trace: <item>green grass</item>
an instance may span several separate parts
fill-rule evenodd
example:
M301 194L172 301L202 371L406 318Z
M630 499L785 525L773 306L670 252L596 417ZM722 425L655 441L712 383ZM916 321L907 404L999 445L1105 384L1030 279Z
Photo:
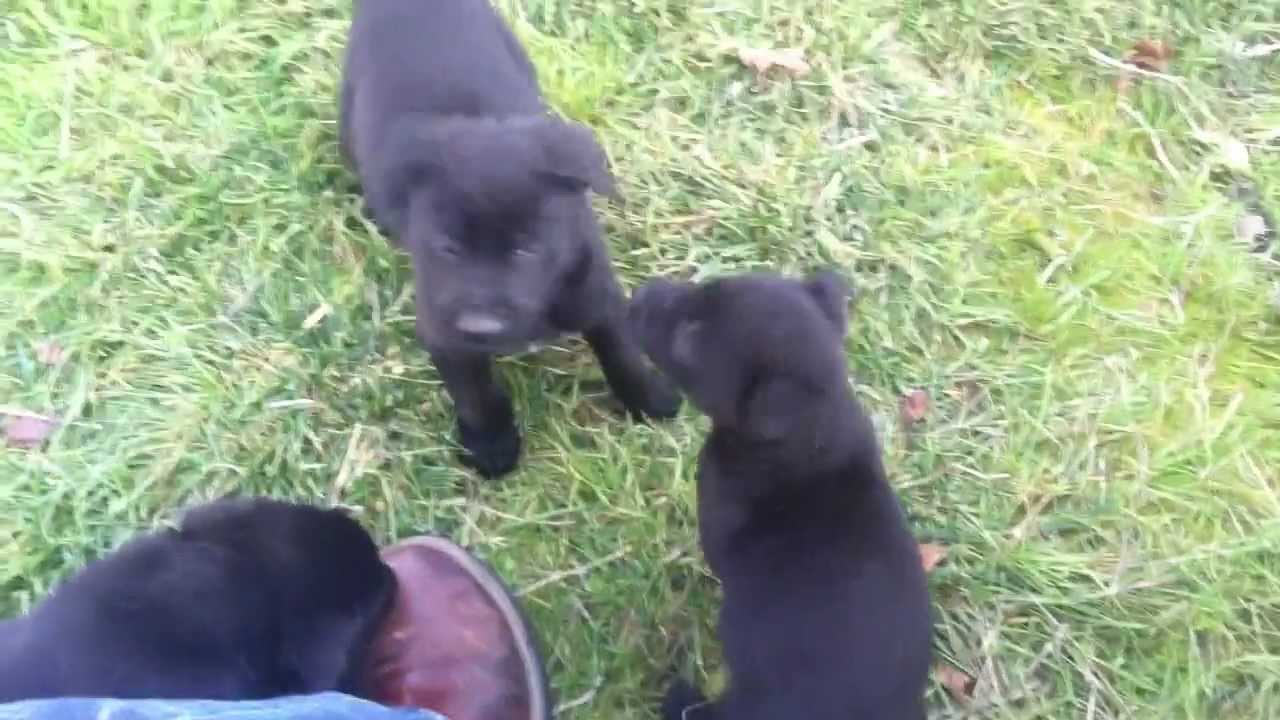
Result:
M1265 206L1280 208L1280 53L1242 58L1235 47L1280 42L1280 15L1269 0L1033 3L1022 0L629 0L528 0L507 6L558 107L598 128L620 173L628 205L602 208L616 265L631 285L648 276L839 264L862 289L849 344L850 367L882 432L888 464L920 537L952 548L932 584L938 614L936 654L979 678L968 708L932 687L934 718L1259 718L1280 716L1280 266L1234 237L1233 183L1250 183ZM0 451L0 603L7 612L28 608L61 576L186 504L233 490L347 504L382 541L434 528L472 545L521 589L545 640L564 718L649 718L662 675L673 663L722 681L713 626L716 592L696 551L693 470L704 423L687 411L679 422L647 428L612 415L595 364L579 341L503 362L528 438L522 470L498 484L475 481L451 459L449 402L413 336L408 264L361 221L335 146L335 86L350 7L330 0L9 0L0 27L0 406L58 415L64 424L43 452ZM1140 38L1167 38L1178 50L1166 79L1143 79L1121 98L1102 56L1119 59ZM730 54L733 44L806 47L813 74L758 82ZM1251 167L1232 177L1196 130L1222 133L1247 144ZM897 422L898 396L916 387L934 398L927 421L908 433ZM41 364L35 346L52 338L68 351L62 364ZM333 311L309 329L303 321L325 303Z

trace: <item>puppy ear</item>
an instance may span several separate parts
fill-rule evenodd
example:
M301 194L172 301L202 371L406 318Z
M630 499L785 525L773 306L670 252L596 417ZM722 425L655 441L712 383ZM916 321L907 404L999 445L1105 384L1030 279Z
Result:
M848 317L848 305L854 294L851 285L842 277L832 270L821 270L810 275L803 285L842 336L846 332Z
M614 199L620 199L615 182L608 166L608 159L591 129L583 125L554 118L548 117L538 127L544 154L544 165L537 170L537 174L553 185L571 192L582 192L589 188L596 193Z
M366 210L382 232L389 234L397 244L403 241L399 238L406 230L406 223L411 195L427 183L443 160L437 148L457 146L455 137L459 123L425 124L418 120L397 122L388 132L377 155L377 163L370 172L363 190Z
M372 181L365 195L365 208L381 231L390 234L395 242L402 243L401 235L407 231L406 224L411 193L427 184L432 168L428 163L415 161L398 163L388 168L387 171Z
M784 378L773 378L756 383L748 392L742 411L742 421L745 430L757 437L766 440L778 440L794 425L795 418L803 413L812 400L807 391L794 381Z

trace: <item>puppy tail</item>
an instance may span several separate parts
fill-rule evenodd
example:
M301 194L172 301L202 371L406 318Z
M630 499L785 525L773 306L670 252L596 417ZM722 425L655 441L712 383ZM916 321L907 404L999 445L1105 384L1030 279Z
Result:
M688 681L682 678L678 678L672 684L668 690L662 704L661 713L662 720L714 720L718 717L713 703L709 702L703 693Z

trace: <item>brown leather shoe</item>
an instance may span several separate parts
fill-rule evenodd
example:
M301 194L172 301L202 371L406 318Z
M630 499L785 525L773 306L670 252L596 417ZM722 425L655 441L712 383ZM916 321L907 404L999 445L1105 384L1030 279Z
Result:
M486 565L458 545L439 537L419 536L384 549L382 556L399 581L394 607L374 640L364 683L373 700L387 705L408 706L436 711L452 720L548 720L552 715L546 679L537 644L512 595Z

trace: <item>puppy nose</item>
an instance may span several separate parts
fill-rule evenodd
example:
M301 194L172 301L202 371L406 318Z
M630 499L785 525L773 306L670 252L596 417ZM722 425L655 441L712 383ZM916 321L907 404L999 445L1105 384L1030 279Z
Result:
M503 320L496 316L488 313L468 311L460 314L457 318L455 325L459 331L472 335L483 336L491 336L499 334L506 330L507 325Z

